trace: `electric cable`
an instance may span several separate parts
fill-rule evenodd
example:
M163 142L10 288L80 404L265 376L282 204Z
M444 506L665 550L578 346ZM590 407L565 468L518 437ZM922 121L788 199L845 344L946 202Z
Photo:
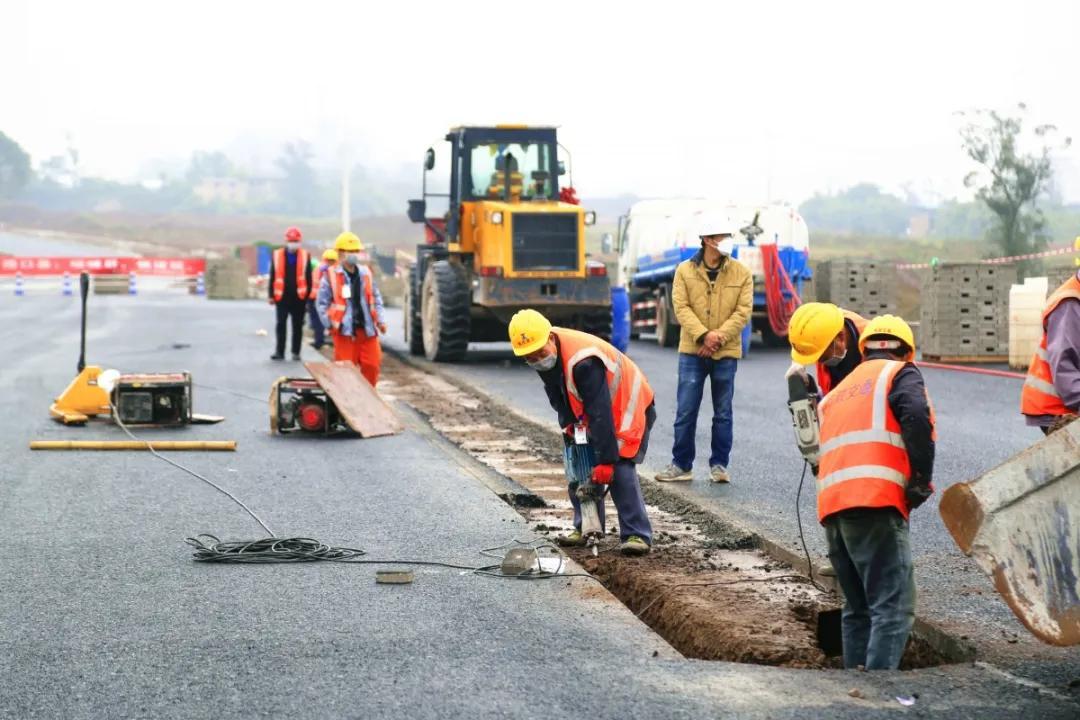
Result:
M267 398L263 398L235 391L225 388L193 382L193 387L219 392L250 400L264 404L268 403Z
M798 487L795 506L798 529L800 541L807 561L808 575L810 583L823 592L828 592L828 590L814 580L812 561L806 544L803 527L801 519L801 510L800 506L801 494L809 462L804 459L804 464Z

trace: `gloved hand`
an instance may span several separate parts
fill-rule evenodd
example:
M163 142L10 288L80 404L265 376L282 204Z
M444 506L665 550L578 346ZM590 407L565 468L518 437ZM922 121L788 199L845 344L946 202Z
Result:
M581 483L577 486L576 493L577 497L582 500L599 500L603 497L607 486L591 482Z
M908 485L905 491L905 496L909 510L912 510L920 506L932 495L933 491L932 485Z
M1051 434L1063 428L1078 418L1078 416L1073 414L1064 414L1066 415L1059 416L1049 427L1047 431L1047 435Z
M610 484L612 480L614 471L614 465L608 464L601 464L594 466L591 478L593 483L606 486Z
M785 375L785 380L796 374L800 375L805 381L808 381L808 377L806 367L796 362L793 362L786 372Z

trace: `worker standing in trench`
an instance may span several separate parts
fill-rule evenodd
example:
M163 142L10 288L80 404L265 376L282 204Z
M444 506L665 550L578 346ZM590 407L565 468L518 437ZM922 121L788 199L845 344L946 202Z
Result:
M1049 296L1042 317L1043 335L1039 346L1030 364L1022 391L1021 408L1028 425L1040 427L1046 435L1075 420L1080 410L1080 269L1074 275ZM1080 237L1075 244L1080 250Z
M334 248L340 262L329 268L319 289L317 304L319 315L325 326L330 328L334 347L334 360L351 362L359 366L364 377L374 388L380 374L382 354L379 335L387 332L382 296L375 284L372 271L361 263L362 245L358 236L351 232L343 232L336 238Z
M530 367L538 372L552 407L556 411L565 442L591 445L596 459L590 480L603 524L603 494L609 489L618 514L621 552L625 555L647 555L651 549L652 533L636 469L646 454L650 430L656 419L653 392L643 372L625 355L603 340L590 334L553 326L541 313L527 308L516 313L509 323L509 335L515 355L524 358ZM556 539L561 546L577 546L586 544L581 529L580 500L572 487L569 493L574 510L574 532Z
M863 360L858 341L868 322L856 313L841 308L831 303L812 302L801 305L793 314L789 323L789 338L793 363L787 372L786 378L798 373L807 379L805 366L816 364L817 387L823 396L850 374Z
M915 340L908 324L896 316L884 315L870 321L859 340L859 350L865 359L823 399L820 405L822 454L817 476L817 513L826 533L829 557L845 599L842 615L844 668L897 669L915 618L915 585L908 524L909 512L926 501L934 490L931 483L936 439L934 414L922 376L914 363Z

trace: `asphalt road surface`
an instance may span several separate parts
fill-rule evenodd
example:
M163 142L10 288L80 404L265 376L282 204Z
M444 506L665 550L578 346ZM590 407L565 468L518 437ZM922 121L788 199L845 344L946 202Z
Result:
M120 429L104 422L68 429L47 419L47 406L76 373L78 304L67 297L0 298L5 360L0 376L4 467L0 507L5 549L0 558L0 718L673 717L890 717L906 710L895 698L918 695L914 711L938 717L1076 717L1078 705L1065 688L1043 690L1004 679L981 666L955 666L908 673L813 672L684 660L608 595L585 578L537 582L497 580L445 568L418 568L414 585L378 586L371 566L320 565L214 566L194 564L182 538L207 531L226 539L255 539L264 533L222 494L145 453L31 453L30 439L121 439ZM304 373L298 364L270 362L272 338L256 332L271 327L272 311L262 302L212 302L189 296L92 297L88 361L126 371L191 370L196 378L195 410L226 415L222 425L140 431L146 438L239 440L237 453L176 453L172 456L245 499L279 536L301 535L366 549L369 558L445 560L468 565L489 562L478 551L527 535L523 520L462 466L461 458L404 409L405 434L372 440L269 436L265 396L274 377ZM737 487L752 481L742 459Z

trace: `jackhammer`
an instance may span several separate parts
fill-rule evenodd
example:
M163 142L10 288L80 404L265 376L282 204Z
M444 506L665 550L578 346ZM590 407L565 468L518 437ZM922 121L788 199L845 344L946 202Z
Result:
M591 479L593 468L595 464L595 454L591 446L587 444L572 443L565 446L565 470L571 491L579 498L581 519L581 534L594 556L598 555L598 545L603 536L603 530L599 514L599 503L603 502L604 488L593 483Z
M788 376L789 395L788 408L791 413L798 449L815 474L820 460L820 448L819 421L817 409L818 399L818 389L812 377L796 372Z

